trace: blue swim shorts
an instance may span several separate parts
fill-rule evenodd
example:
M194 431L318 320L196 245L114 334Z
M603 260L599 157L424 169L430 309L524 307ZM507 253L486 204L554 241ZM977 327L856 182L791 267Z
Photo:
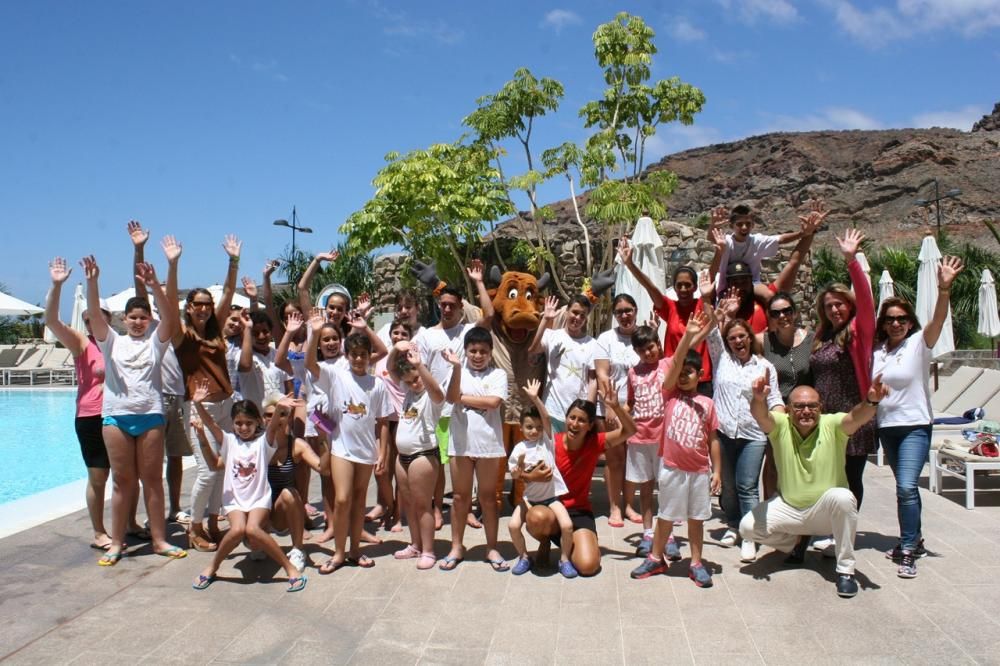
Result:
M132 437L137 437L148 431L158 427L165 426L166 421L163 414L137 414L135 415L129 415L107 416L103 418L103 426L115 426Z

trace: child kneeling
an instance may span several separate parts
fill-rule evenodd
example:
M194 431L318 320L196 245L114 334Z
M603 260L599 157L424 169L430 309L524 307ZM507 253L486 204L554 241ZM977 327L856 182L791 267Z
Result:
M507 465L514 480L521 478L540 464L546 465L551 471L551 476L547 481L525 479L525 487L522 500L514 509L508 525L512 542L518 552L519 557L512 570L513 575L522 575L532 568L533 563L527 552L525 539L522 532L525 517L532 504L549 506L556 518L561 532L559 572L567 578L577 577L578 573L571 561L573 546L573 524L566 508L558 498L568 491L555 463L551 422L547 411L539 396L540 381L532 379L523 389L535 407L522 410L520 422L524 438L513 449Z
M697 392L701 363L701 354L689 351L693 339L707 325L707 317L692 317L669 365L664 383L664 431L661 469L659 475L659 506L652 548L647 558L630 574L632 578L639 579L666 572L668 566L664 559L664 550L672 531L674 521L687 520L691 554L689 577L700 587L711 587L712 576L702 563L704 521L711 517L711 493L721 488L721 449L717 435L718 421L713 401Z

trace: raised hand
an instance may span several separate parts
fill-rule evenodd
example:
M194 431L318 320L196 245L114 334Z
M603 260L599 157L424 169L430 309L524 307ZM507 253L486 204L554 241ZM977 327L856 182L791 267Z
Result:
M881 373L873 379L867 395L867 399L872 402L879 402L888 395L889 389L882 383L882 375Z
M409 342L401 341L396 345L406 344L405 352L407 361L416 369L421 367L423 363L419 351L408 343Z
M358 295L355 305L357 310L363 318L367 319L372 309L371 297L367 292L363 292Z
M686 327L685 333L692 337L696 336L703 331L705 327L709 325L709 319L707 313L702 310L700 311L694 312L689 316Z
M855 228L850 228L846 230L843 238L835 237L845 258L848 263L854 259L861 246L865 238L864 234Z
M253 279L245 275L242 279L242 286L247 296L251 299L256 299L258 295L258 291L257 286Z
M243 327L244 333L247 333L251 331L253 324L250 316L250 312L248 308L243 308L240 312L239 316Z
M149 287L154 287L159 284L154 267L151 263L146 262L136 263L136 277Z
M127 226L128 232L134 246L141 247L145 245L149 237L149 230L144 230L140 222L136 220L130 220Z
M699 273L699 291L702 298L711 298L715 291L715 286L710 276L708 269L702 269Z
M941 261L938 267L938 276L939 288L944 289L950 289L956 277L964 268L960 258L953 256L946 256Z
M710 217L711 227L712 231L718 230L720 228L726 226L729 222L729 210L724 206L719 205L711 210Z
M174 263L179 259L182 253L182 245L171 235L166 235L161 241L161 247L169 263Z
M825 208L825 203L821 200L812 200L810 204L810 212L798 218L801 224L801 230L804 235L814 235L829 213Z
M65 259L61 257L55 257L49 264L50 277L51 277L53 284L62 284L67 280L73 269L68 268Z
M310 309L309 318L309 325L314 333L319 333L325 322L325 312L323 308L315 307Z
M285 322L285 329L290 333L294 333L300 329L304 323L302 315L298 311L292 310L288 315Z
M196 431L204 433L205 429L204 424L197 414L196 412L192 411L189 421L190 424Z
M726 234L721 228L713 227L709 232L709 238L710 240L717 250L721 251L725 249L727 245Z
M528 380L527 384L521 388L526 395L533 399L538 399L540 395L541 385L539 380L533 378Z
M418 260L413 260L410 270L419 282L431 290L436 289L440 281L434 263L426 264Z
M367 327L367 322L363 315L356 309L352 309L347 316L349 325L357 332L364 331Z
M483 282L484 269L482 261L479 259L473 259L466 268L467 276L476 283Z
M752 384L753 398L758 399L765 400L770 393L770 369L766 367L765 373L753 380Z
M96 280L99 276L99 267L96 259L93 255L89 255L81 259L80 264L84 271L85 278L89 281Z
M238 259L240 255L242 243L234 234L225 235L224 241L222 245L225 251L231 258Z
M722 311L725 316L729 318L735 318L739 310L740 300L740 291L735 287L730 287L719 301L718 305L718 309Z
M632 263L632 253L633 249L628 238L623 236L620 240L618 246L618 254L623 264L627 266Z
M559 299L555 296L550 296L545 298L543 313L543 318L550 321L555 320L557 316L559 304Z
M456 367L461 365L461 360L457 354L450 349L444 349L441 353L442 358L451 365Z
M657 330L660 325L660 318L655 310L651 310L647 319L644 323L644 325Z
M195 389L191 396L191 401L197 404L203 402L209 395L209 382L207 378L203 378L195 381Z
M332 262L336 261L339 257L339 252L333 248L332 250L315 255L315 260L322 262Z
M611 410L614 410L620 406L618 395L618 391L616 383L612 380L609 380L607 384L607 390L603 397L603 401L606 407Z
M280 265L280 260L271 259L266 261L263 270L263 276L266 282L270 277Z

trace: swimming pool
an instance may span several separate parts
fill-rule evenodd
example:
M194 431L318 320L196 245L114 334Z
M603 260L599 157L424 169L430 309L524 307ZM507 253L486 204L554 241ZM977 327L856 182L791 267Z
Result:
M0 504L48 490L86 477L86 470L81 455L74 428L76 390L58 389L0 389L0 458L4 461L0 468Z

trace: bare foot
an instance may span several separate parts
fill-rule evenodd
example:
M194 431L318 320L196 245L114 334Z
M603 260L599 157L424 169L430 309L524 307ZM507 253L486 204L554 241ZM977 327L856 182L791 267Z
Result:
M313 537L312 533L307 529L304 529L303 532L302 537L303 541L307 541L312 539Z
M638 513L629 505L626 509L625 516L630 522L637 523L642 523L642 516Z
M326 543L334 538L334 533L332 527L330 527L314 538L316 543Z
M403 531L403 526L401 521L397 522L391 526L390 531L390 532L395 533L399 533Z
M91 548L101 550L105 550L109 549L112 543L110 536L105 533L101 533L99 534L95 534L94 538L91 544Z
M376 504L365 516L365 522L376 522L380 520L385 514L385 508L380 504Z
M366 530L363 530L361 534L361 541L364 543L379 544L383 543L381 539L370 533Z
M467 520L466 521L468 526L475 529L481 529L483 526L481 522L476 518L475 514L470 512L467 516Z
M439 509L435 507L434 512L434 527L435 531L441 530L443 526L443 517L442 513Z
M611 510L609 515L608 522L609 526L614 527L624 527L624 523L622 519L621 511L616 507Z

